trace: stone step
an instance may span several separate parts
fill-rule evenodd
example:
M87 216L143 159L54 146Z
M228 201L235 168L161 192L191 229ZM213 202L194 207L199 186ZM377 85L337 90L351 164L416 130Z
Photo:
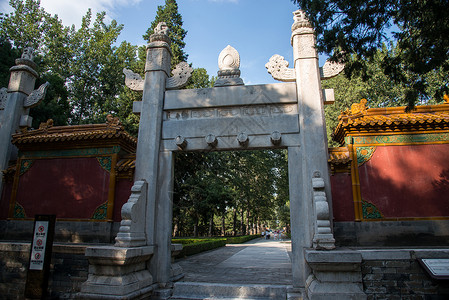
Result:
M173 295L169 298L172 300L195 300L218 299L223 300L238 299L267 300L271 299L280 300L287 298L287 290L290 286L282 285L273 285L251 284L230 284L214 283L192 282L176 282L174 285Z

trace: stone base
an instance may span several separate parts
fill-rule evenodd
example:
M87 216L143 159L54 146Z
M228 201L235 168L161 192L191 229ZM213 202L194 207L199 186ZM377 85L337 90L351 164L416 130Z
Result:
M313 272L306 281L306 290L309 300L315 300L330 299L335 300L342 299L364 300L368 298L363 291L361 267L362 257L360 253L353 251L312 251L306 251L306 260Z
M81 291L77 295L77 299L143 299L149 296L154 289L152 276L146 267L146 264L153 254L154 246L137 247L127 248L107 246L100 247L91 247L86 249L86 255L89 261L89 274L88 279L81 287Z

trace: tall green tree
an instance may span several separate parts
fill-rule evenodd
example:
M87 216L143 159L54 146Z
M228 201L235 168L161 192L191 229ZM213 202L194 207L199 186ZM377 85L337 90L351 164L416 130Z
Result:
M187 61L188 56L183 49L184 49L185 45L184 39L187 33L187 31L182 27L183 23L181 14L178 11L178 5L176 0L166 0L164 5L158 7L155 19L152 22L150 27L143 36L144 39L148 41L150 37L154 32L155 27L157 26L159 22L165 22L170 29L169 34L171 41L171 48L173 56L171 62L172 68L182 61Z
M397 40L399 52L394 57L390 56L385 57L380 63L382 70L391 80L404 86L403 92L411 109L420 98L430 98L441 99L444 93L449 93L448 81L429 95L428 83L424 79L429 73L439 69L447 73L449 69L448 55L449 51L449 20L447 16L448 0L407 1L391 0L291 0L305 10L316 31L318 38L317 46L319 51L332 55L334 59L344 60L348 63L346 72L349 76L354 72L360 73L364 79L368 79L366 72L367 66L376 54L377 49L381 47L383 42L393 39ZM350 59L351 54L356 54L360 59L355 61Z
M406 91L408 86L402 82L392 81L390 77L384 73L381 63L386 59L394 58L401 50L393 44L388 47L384 45L376 51L372 58L366 64L365 76L370 80L365 80L362 75L354 73L349 78L343 74L323 82L323 88L334 88L336 102L334 104L325 106L325 113L327 130L329 145L334 146L338 145L331 140L331 135L338 122L338 117L340 113L350 107L354 103L359 103L362 98L367 99L367 106L372 108L381 107L403 106L407 104L407 98ZM442 86L448 82L448 74L440 68L421 76L422 80L426 82L426 94L432 94ZM438 99L433 98L421 97L417 103L422 105L439 103ZM354 55L349 60L357 62L359 59ZM402 76L406 77L415 75L404 72Z

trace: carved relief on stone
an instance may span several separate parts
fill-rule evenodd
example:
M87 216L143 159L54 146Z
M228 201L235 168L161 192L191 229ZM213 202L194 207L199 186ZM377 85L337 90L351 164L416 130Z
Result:
M0 110L4 110L6 106L7 96L7 88L1 88L0 91Z
M30 108L35 106L40 103L45 96L48 86L50 85L49 82L45 82L47 83L42 84L39 88L35 90L25 99L24 104L23 106L26 108Z
M140 75L128 69L124 68L123 71L123 72L125 75L125 85L132 90L137 91L143 91L144 81Z
M328 60L326 60L325 64L320 69L320 75L322 80L324 80L332 78L336 76L342 72L344 70L345 64Z
M240 58L239 54L236 49L229 45L223 49L220 54L218 60L219 69L218 74L218 78L214 85L217 86L244 85L243 81L240 77Z
M180 62L175 68L172 72L173 76L167 79L166 85L166 89L175 89L184 87L187 83L189 78L191 77L193 70L188 63L184 62Z
M269 74L271 74L274 79L277 80L285 82L291 82L296 80L295 70L292 68L288 68L289 64L284 58L285 57L275 54L270 58L269 62L264 65L267 69Z

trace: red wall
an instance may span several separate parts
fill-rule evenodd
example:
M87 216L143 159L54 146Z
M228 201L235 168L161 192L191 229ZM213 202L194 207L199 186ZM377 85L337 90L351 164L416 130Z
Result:
M121 209L123 205L124 204L128 201L129 197L131 194L131 188L133 185L133 181L128 179L121 179L117 181L116 185L115 200L113 216L113 221L118 222L122 221L121 220Z
M431 145L387 146L378 146L370 160L359 167L359 171L362 199L375 205L381 212L385 218L428 217L436 217L449 216L449 144Z
M39 159L34 161L30 169L25 172L20 178L16 202L23 206L27 217L34 217L35 214L54 214L59 218L90 219L97 207L108 201L109 173L100 166L96 158L58 158L56 159Z
M354 205L352 192L352 188L351 177L350 173L335 173L330 176L332 193L333 217L335 221L354 221Z

